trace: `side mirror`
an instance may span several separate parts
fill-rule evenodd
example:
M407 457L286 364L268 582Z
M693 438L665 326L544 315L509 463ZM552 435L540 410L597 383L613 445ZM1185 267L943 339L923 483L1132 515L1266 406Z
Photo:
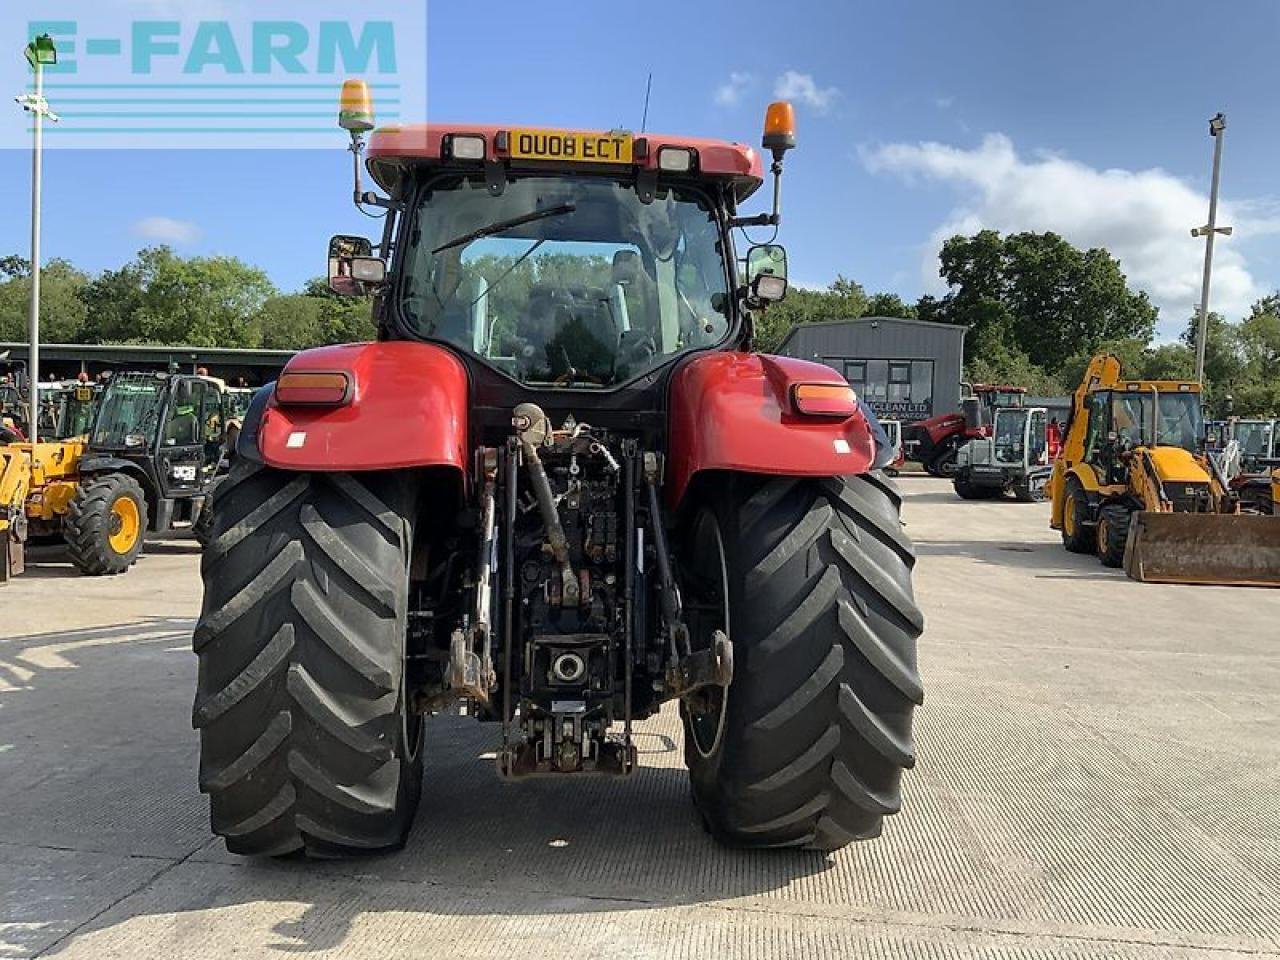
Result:
M387 265L383 259L372 256L372 244L367 238L340 235L332 238L329 245L328 266L328 280L330 289L339 296L352 297L365 296L387 281Z
M787 275L787 255L784 247L777 244L763 244L752 246L747 252L747 279L751 298L759 304L775 303L784 299L788 288Z

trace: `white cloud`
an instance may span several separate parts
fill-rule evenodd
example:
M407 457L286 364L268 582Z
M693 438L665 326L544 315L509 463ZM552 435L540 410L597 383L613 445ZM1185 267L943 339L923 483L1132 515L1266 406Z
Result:
M939 110L948 110L955 104L955 98L951 96L947 96L945 97L939 97L935 98L934 103Z
M161 216L153 216L142 219L133 225L133 233L147 240L177 246L188 246L200 241L202 234L200 228L193 223Z
M797 101L820 113L828 110L841 93L836 87L819 87L812 75L788 70L775 80L774 95L780 99Z
M750 87L754 85L755 80L752 74L745 72L735 72L730 73L728 80L716 88L713 98L716 104L725 107L736 106Z
M890 144L862 151L864 165L873 173L892 173L912 182L919 177L951 184L961 193L962 201L933 233L922 268L929 288L939 289L937 253L943 240L954 234L989 228L1003 232L1054 231L1079 247L1106 247L1117 257L1132 286L1146 291L1161 310L1160 332L1166 337L1179 333L1199 299L1204 253L1203 241L1192 239L1188 231L1207 217L1207 197L1159 167L1145 170L1099 169L1049 153L1022 157L1006 135L989 133L978 148L965 149L934 142ZM1232 241L1220 238L1215 250L1211 307L1232 319L1243 315L1263 290ZM1271 208L1220 203L1219 221L1254 234L1280 231L1280 219Z

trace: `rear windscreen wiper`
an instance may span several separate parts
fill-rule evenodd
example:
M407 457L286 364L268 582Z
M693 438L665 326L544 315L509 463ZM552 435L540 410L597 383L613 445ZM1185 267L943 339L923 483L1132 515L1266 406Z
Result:
M576 203L568 202L555 206L539 210L503 221L499 221L453 239L432 250L433 255L455 247L461 246L482 238L501 233L518 226L548 218L569 214L576 210Z

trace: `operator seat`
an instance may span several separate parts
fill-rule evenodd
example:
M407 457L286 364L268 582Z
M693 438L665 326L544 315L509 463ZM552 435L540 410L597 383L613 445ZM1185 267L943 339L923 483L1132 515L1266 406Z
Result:
M623 249L615 252L612 267L612 282L622 285L632 329L642 331L651 336L656 336L658 330L656 284L653 278L645 271L640 254L636 251Z

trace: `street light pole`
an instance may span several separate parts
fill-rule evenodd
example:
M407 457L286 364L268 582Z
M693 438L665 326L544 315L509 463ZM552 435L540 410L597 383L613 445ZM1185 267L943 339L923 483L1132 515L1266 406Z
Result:
M31 292L28 330L29 334L29 356L28 360L29 380L29 439L34 444L38 441L39 419L39 335L40 286L41 278L41 212L43 132L43 111L37 108L34 112L34 139L32 167L31 229ZM34 65L35 77L35 96L38 102L43 100L43 65L38 62Z
M1232 227L1218 227L1216 223L1222 149L1225 136L1226 122L1225 114L1219 112L1209 122L1210 134L1215 140L1208 225L1191 230L1193 237L1204 236L1206 240L1197 341L1195 378L1203 384L1208 324L1210 285L1215 236L1220 233L1230 236Z
M55 122L59 119L50 111L43 95L43 67L57 63L56 47L47 33L31 41L26 48L25 55L34 72L35 80L34 95L21 95L16 100L25 110L33 115L34 132L32 171L31 226L31 295L30 299L28 376L29 380L29 440L33 443L38 441L39 421L39 327L41 260L41 218L43 123L46 117Z

